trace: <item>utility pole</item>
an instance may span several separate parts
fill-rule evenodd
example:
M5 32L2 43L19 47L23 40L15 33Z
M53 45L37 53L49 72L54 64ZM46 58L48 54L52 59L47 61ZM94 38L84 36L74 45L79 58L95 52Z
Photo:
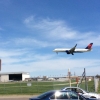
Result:
M82 83L83 79L85 80L85 90L88 91L88 85L86 77L86 71L84 67L84 71L82 75L81 81L78 85L79 87Z
M84 67L84 71L85 83L85 90L88 91L88 86L86 76L86 71Z

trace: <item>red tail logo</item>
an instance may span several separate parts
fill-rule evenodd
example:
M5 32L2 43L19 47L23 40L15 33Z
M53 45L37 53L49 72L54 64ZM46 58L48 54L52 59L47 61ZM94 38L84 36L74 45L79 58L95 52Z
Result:
M93 44L94 43L90 43L85 49L91 49L91 48Z

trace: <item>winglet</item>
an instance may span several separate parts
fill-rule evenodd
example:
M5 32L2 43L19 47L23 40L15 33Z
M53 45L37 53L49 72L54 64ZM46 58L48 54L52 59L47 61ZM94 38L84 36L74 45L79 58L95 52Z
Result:
M91 49L93 44L94 43L90 43L85 49Z
M77 45L76 43L75 48Z

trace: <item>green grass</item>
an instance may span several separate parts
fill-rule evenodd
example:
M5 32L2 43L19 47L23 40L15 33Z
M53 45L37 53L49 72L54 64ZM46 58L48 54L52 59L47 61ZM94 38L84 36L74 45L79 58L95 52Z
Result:
M100 92L100 82L99 80L98 92L99 94Z
M2 83L0 85L0 95L7 94L5 95L9 94L7 95L12 94L33 94L31 95L35 94L39 94L50 90L58 89L62 89L61 88L69 86L69 82L54 82L56 81L52 82L51 81L49 82L42 82L44 81L40 82L35 82L37 81L33 82L35 81L31 82L32 86L27 86L27 82L16 82ZM88 85L89 91L93 91L94 86L94 82L92 81L88 83ZM84 88L84 82L81 86L81 88L85 89ZM72 86L76 86L76 84L72 84Z
M88 84L88 91L90 92L94 92L95 90L94 85L94 81L89 81ZM85 83L83 82L80 86L80 88L84 89L85 91Z

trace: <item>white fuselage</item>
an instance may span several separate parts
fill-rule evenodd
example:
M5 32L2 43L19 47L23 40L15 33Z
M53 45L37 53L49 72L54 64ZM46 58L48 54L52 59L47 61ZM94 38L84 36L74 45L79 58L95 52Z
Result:
M74 53L79 53L91 51L91 49L76 49L75 48ZM67 48L58 48L53 50L55 52L65 52L71 49Z

